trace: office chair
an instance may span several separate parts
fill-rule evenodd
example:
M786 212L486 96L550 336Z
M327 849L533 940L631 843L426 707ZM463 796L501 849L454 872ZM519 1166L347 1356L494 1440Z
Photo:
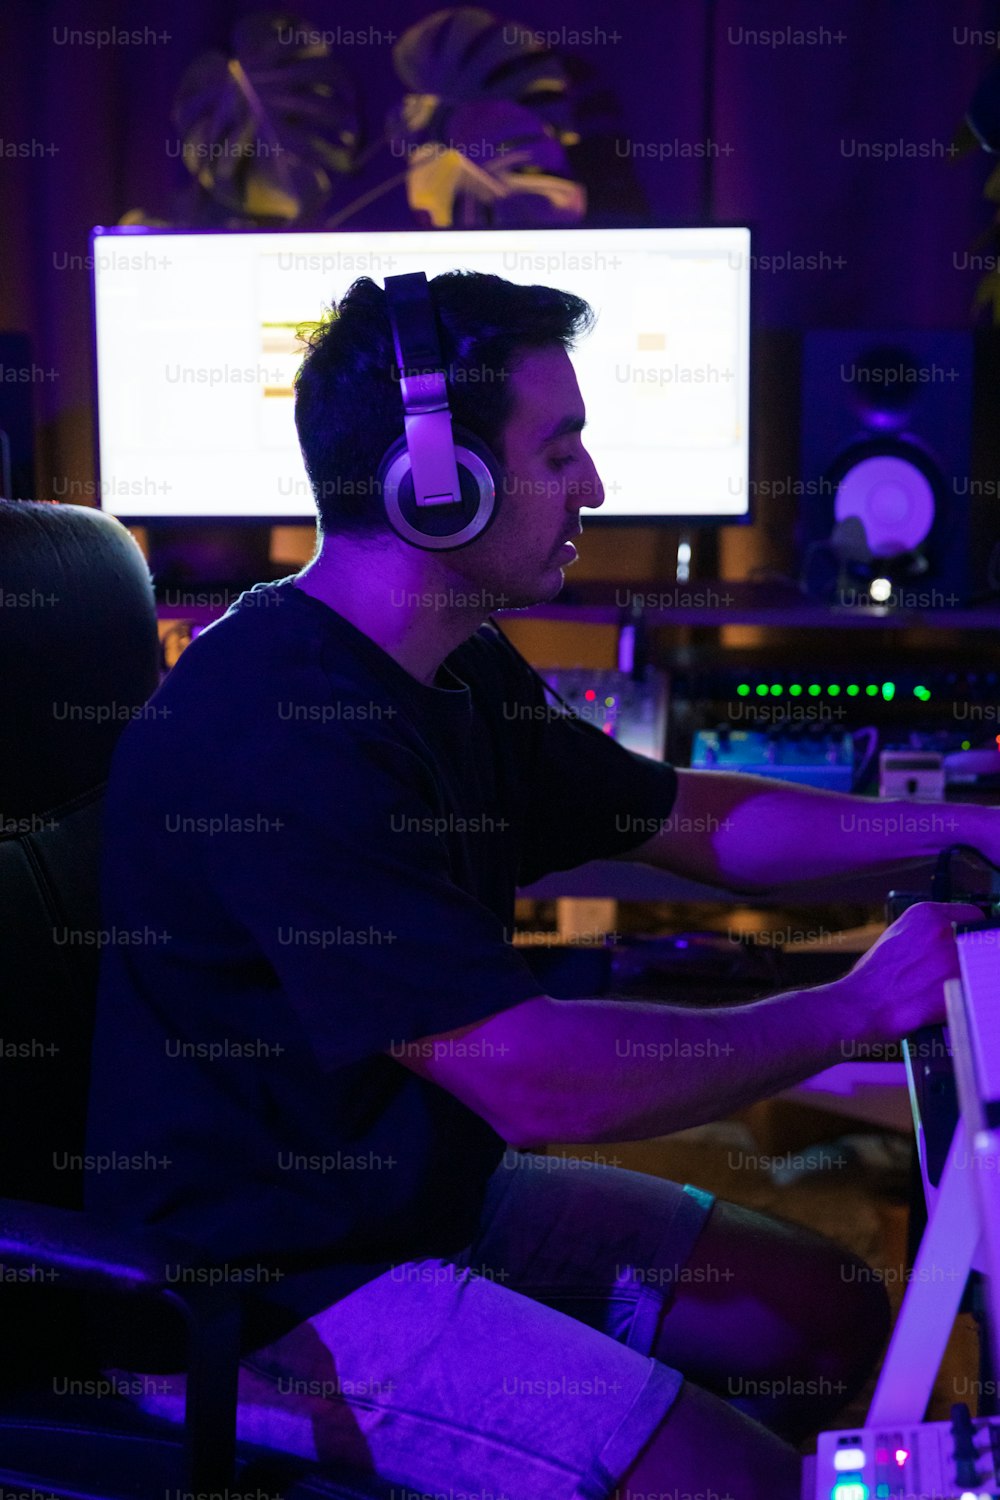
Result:
M0 1488L76 1499L111 1500L254 1488L296 1499L383 1500L388 1487L369 1476L340 1476L291 1456L234 1442L240 1341L240 1298L230 1285L166 1281L167 1266L203 1264L193 1247L83 1211L83 1161L90 1048L99 961L99 869L102 792L117 735L157 686L159 653L153 589L142 553L125 528L102 512L82 507L0 500L0 1055L4 1077L0 1099ZM100 1371L106 1367L140 1371L188 1371L188 1403L184 1428L140 1412Z

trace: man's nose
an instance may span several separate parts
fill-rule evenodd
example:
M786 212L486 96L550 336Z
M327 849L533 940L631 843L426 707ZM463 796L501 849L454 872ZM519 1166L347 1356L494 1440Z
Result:
M592 460L589 460L589 472L585 477L581 477L570 489L570 495L579 508L599 508L605 501L605 492L601 479Z

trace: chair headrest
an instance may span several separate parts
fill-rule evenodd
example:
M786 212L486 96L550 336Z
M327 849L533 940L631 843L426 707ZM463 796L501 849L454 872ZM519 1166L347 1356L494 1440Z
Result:
M106 780L114 746L122 730L158 685L158 638L153 587L142 551L123 525L104 513L84 506L0 500L0 834L5 820L45 811Z

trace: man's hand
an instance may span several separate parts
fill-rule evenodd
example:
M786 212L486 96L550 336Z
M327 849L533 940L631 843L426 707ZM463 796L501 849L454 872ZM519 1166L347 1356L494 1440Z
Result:
M943 1022L946 1018L944 983L959 975L958 957L952 931L953 924L982 922L982 911L972 905L924 902L911 906L885 931L842 981L853 993L860 1015L867 1016L868 1034L861 1039L868 1041L894 1041L925 1025Z

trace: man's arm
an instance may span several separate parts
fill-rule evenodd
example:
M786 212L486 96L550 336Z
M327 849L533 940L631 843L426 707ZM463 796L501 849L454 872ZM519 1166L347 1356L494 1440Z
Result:
M676 802L661 830L644 843L616 858L645 862L700 881L737 891L762 892L776 885L851 872L889 870L911 859L931 858L950 844L967 843L1000 862L1000 810L971 805L872 799L810 788L745 774L680 769Z
M977 908L923 902L907 910L845 978L811 990L790 992L743 1007L698 1010L613 1000L558 1001L542 995L449 1033L393 1047L391 1057L454 1094L514 1146L531 1147L554 1141L593 1142L646 1138L716 1119L842 1060L845 1041L885 1043L944 1017L943 985L958 972L952 922L982 920Z

